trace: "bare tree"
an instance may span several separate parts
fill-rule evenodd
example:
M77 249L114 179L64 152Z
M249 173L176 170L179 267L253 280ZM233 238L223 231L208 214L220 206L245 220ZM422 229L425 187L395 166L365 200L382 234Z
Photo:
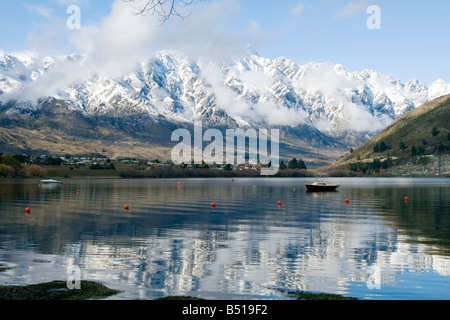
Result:
M192 4L195 0L121 0L130 3L136 11L137 14L144 15L156 15L160 17L163 22L167 21L171 16L176 16L184 18L188 15L182 13L182 9L187 7Z

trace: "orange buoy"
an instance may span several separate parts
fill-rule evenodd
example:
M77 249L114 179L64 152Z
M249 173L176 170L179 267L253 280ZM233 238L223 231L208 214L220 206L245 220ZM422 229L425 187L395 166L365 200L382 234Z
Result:
M77 190L77 194L81 193L80 192L80 190Z
M27 215L31 213L31 208L27 207L25 210L25 212Z
M282 204L282 202L280 201L278 201L278 206L281 206Z
M211 205L212 208L216 208L216 204L214 201Z
M127 203L124 207L125 212L126 211L129 211L129 206Z
M404 200L406 202L410 201L409 200L408 197L405 197Z
M349 201L351 200L347 199L345 201L347 205L351 202Z
M182 183L178 182L178 186L182 185L180 184Z

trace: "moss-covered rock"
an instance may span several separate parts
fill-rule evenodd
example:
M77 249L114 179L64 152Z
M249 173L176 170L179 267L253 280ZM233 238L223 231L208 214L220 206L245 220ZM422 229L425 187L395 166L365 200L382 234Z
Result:
M297 300L357 300L356 298L343 296L341 295L333 294L321 293L301 292L303 293L297 293Z
M119 291L110 289L98 283L89 281L81 281L81 289L68 289L66 281L55 281L53 282L23 286L0 286L0 300L82 300L103 298L117 294Z

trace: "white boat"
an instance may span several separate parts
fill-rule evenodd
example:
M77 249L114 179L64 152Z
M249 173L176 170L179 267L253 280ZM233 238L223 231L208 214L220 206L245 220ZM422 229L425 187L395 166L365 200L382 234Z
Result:
M62 182L58 180L53 179L50 179L46 180L41 180L41 183L44 184L62 184Z

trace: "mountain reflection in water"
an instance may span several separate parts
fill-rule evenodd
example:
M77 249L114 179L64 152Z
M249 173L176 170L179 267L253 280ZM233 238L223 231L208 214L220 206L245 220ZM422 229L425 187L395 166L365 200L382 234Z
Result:
M450 251L450 179L348 178L327 180L342 185L337 193L306 193L305 184L312 181L305 179L257 178L253 179L184 179L178 187L178 180L65 180L63 185L41 187L38 181L22 180L1 180L0 185L0 265L11 267L0 274L0 284L25 284L67 279L67 267L74 265L80 268L82 279L98 281L123 292L109 299L151 299L171 295L189 295L212 299L291 299L287 291L312 291L342 294L367 299L449 299ZM26 206L31 208L30 216L23 213ZM130 205L130 210L124 211L124 204ZM210 206L214 200L216 208Z

